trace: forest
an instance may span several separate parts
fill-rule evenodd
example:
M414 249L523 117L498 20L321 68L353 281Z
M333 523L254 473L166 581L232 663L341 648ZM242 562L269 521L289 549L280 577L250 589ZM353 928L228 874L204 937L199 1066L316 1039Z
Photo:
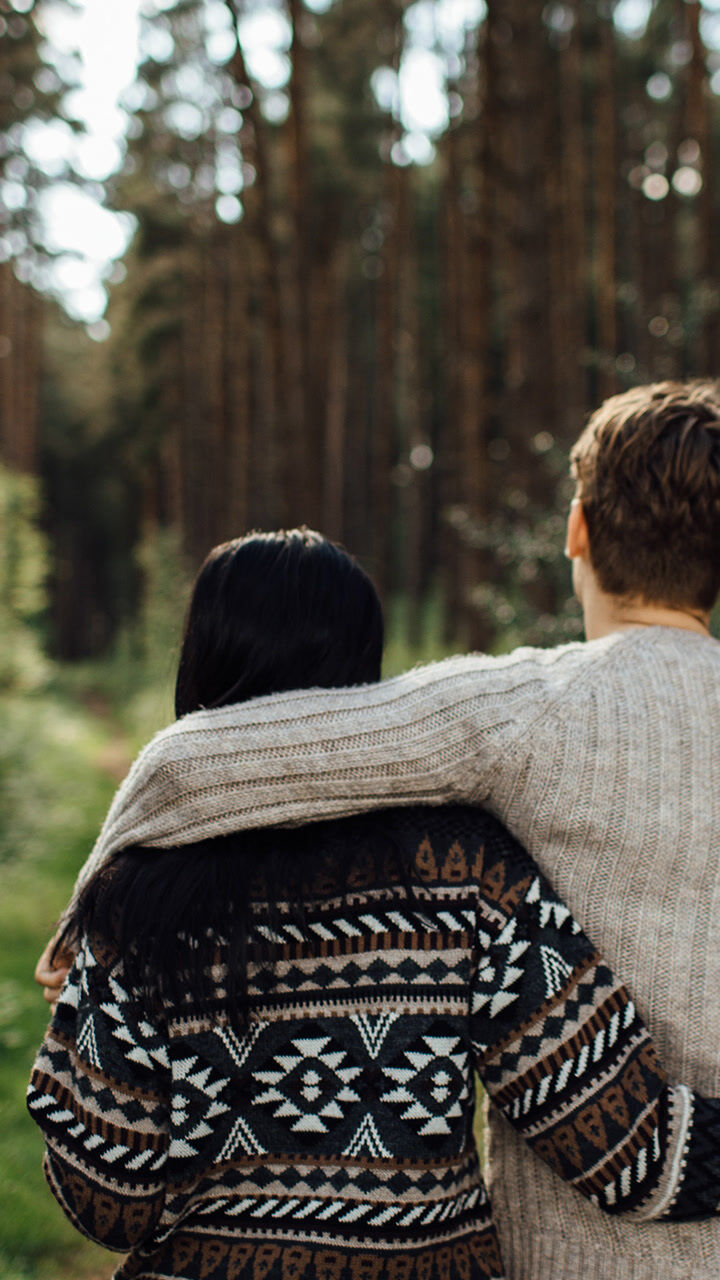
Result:
M156 535L172 532L179 556L194 569L211 545L248 529L309 524L344 542L368 567L388 600L403 595L405 626L417 636L431 602L448 642L493 646L505 635L547 641L578 632L564 573L555 569L567 492L566 452L591 406L633 382L712 371L720 321L715 172L720 71L720 5L682 0L613 3L455 0L314 0L313 5L205 0L147 3L142 11L136 80L125 93L126 135L120 166L103 183L42 167L25 153L27 131L66 115L79 68L54 50L43 32L57 1L1 0L0 192L6 192L0 243L0 458L9 476L31 477L49 550L48 603L43 622L52 654L70 660L103 654L139 613ZM43 241L42 191L62 178L132 219L129 247L109 278L107 316L91 330L69 318L51 287L52 252ZM407 127L401 90L409 63L425 57L445 100L445 119L430 132ZM256 10L275 17L279 87L255 79L239 37Z
M307 524L340 541L361 560L380 589L391 617L388 669L470 646L499 652L518 643L551 644L582 634L562 550L568 498L567 451L594 406L618 390L655 379L715 374L720 331L720 0L140 0L135 68L118 104L122 125L115 162L107 172L76 161L90 125L78 104L87 68L80 53L55 41L58 24L103 0L0 0L0 779L0 928L15 947L0 974L0 1188L12 1211L0 1234L1 1280L109 1274L94 1250L74 1243L43 1191L38 1152L16 1111L44 1014L28 981L39 949L119 781L142 739L170 716L168 692L188 582L211 546L247 531ZM104 301L92 317L73 310L66 283L82 275L82 253L58 248L47 214L60 187L114 214L124 242L93 285Z

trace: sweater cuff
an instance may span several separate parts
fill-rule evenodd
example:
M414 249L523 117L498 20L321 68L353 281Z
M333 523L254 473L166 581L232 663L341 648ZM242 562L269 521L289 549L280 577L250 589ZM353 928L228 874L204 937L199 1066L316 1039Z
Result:
M687 1131L678 1182L663 1217L668 1220L701 1220L717 1214L720 1209L720 1099L707 1099L693 1092L690 1096L691 1116Z

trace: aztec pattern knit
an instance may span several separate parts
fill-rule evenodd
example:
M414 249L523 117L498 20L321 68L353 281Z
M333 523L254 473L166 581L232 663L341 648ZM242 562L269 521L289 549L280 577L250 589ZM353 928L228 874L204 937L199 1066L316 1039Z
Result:
M502 1280L503 1266L473 1139L475 1065L497 1109L550 1168L607 1213L672 1218L714 1212L720 1198L720 1103L668 1086L654 1046L630 999L527 855L494 819L474 809L392 811L363 832L344 892L324 856L301 913L283 906L278 921L255 903L252 937L274 944L275 982L265 966L251 963L250 1019L246 1032L237 1034L224 1016L222 953L215 966L217 1017L200 1016L191 1003L153 1015L128 986L121 961L105 941L85 938L33 1071L28 1104L47 1141L46 1172L51 1188L75 1225L110 1248L133 1251L116 1276L160 1280ZM350 823L319 826L316 849L340 861ZM399 883L388 852L400 843L412 857L413 898ZM716 1130L711 1159L706 1138Z
M133 844L172 846L246 827L301 822L395 804L473 802L489 806L526 846L611 964L631 987L670 1074L712 1095L720 1092L720 644L681 629L652 626L549 651L519 650L505 658L461 657L420 669L368 689L295 693L186 717L159 735L142 753L116 797L86 872L114 850ZM510 1280L695 1280L716 1280L720 1272L720 1222L631 1228L621 1220L601 1219L550 1176L501 1121L491 1116L490 1187ZM524 1223L515 1212L519 1198L525 1207Z

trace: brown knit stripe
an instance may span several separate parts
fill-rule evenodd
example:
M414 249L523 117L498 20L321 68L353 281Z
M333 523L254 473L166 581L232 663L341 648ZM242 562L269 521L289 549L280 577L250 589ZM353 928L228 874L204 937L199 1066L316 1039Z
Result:
M660 1109L659 1101L655 1100L629 1135L606 1155L595 1168L581 1177L573 1180L573 1184L588 1194L600 1191L610 1181L618 1177L625 1166L633 1162L643 1147L648 1147L658 1126Z
M147 1133L133 1127L128 1123L122 1126L112 1123L103 1116L90 1109L78 1099L77 1094L65 1086L60 1084L57 1078L43 1071L35 1070L31 1077L31 1083L39 1094L53 1096L58 1104L72 1112L90 1133L100 1136L108 1142L125 1145L138 1152L150 1149L160 1151L164 1149L166 1142L166 1134Z
M613 1086L626 1064L631 1063L647 1043L648 1035L646 1028L640 1027L625 1044L619 1055L615 1055L613 1062L609 1064L599 1064L595 1075L591 1072L580 1089L571 1089L564 1095L559 1098L551 1114L544 1116L542 1120L526 1125L523 1129L523 1135L529 1139L547 1131L552 1126L556 1126L567 1120L572 1121L573 1114L586 1105L591 1104L602 1096L605 1086Z
M119 1171L110 1167L105 1170L95 1163L91 1165L83 1160L60 1139L47 1142L48 1150L76 1173L81 1182L87 1185L91 1195L96 1195L105 1191L114 1196L119 1194L130 1201L134 1199L141 1201L148 1197L163 1194L166 1186L162 1173L151 1179L141 1180L136 1177L131 1181L127 1181L118 1175ZM56 1181L58 1171L56 1167Z
M422 1235L414 1236L409 1232L403 1236L402 1249L360 1234L343 1236L340 1243L330 1224L326 1230L304 1226L300 1221L287 1228L280 1219L271 1226L260 1223L256 1226L242 1222L242 1238L252 1241L255 1249L281 1244L295 1245L302 1244L316 1245L321 1248L335 1248L347 1262L355 1250L371 1250L374 1257L389 1257L410 1250L430 1250L447 1242L464 1238L481 1231L493 1230L489 1205L480 1206L464 1229L459 1229L456 1222L437 1223L423 1229ZM230 1241L237 1241L241 1233L236 1224L228 1223L205 1228L193 1224L192 1238L203 1238L206 1234ZM147 1280L148 1273L143 1267L142 1280ZM119 1280L123 1273L116 1274L115 1280ZM169 1280L178 1280L176 1275Z
M447 1015L461 1016L467 1012L467 996L451 987L445 994L440 989L433 993L425 991L414 996L410 993L396 994L363 994L363 988L373 989L369 980L361 979L356 982L354 991L349 995L346 987L334 998L331 989L325 999L318 998L314 992L306 999L296 997L292 1002L284 1001L278 1008L269 1003L253 1005L253 1018L259 1021L271 1018L275 1022L296 1020L300 1018L324 1018L361 1013L375 1014L387 1010L400 1014ZM213 1025L208 1015L190 1014L186 1017L175 1017L169 1027L169 1037L173 1039L202 1033ZM229 1024L227 1013L218 1013L217 1022L220 1026Z
M536 1086L546 1075L556 1073L567 1059L576 1059L584 1046L591 1044L599 1032L608 1026L614 1013L627 1007L627 1001L622 991L614 990L593 1012L588 1005L588 1016L576 1032L540 1061L535 1063L497 1091L492 1090L493 1101L500 1107L508 1105L518 1096L524 1094L527 1088Z
M451 908L456 911L464 908L476 912L478 908L476 887L477 880L467 879L454 885L443 881L438 870L432 882L424 881L413 884L413 899L409 900L402 889L395 884L369 885L360 890L349 887L347 893L312 899L311 920L335 922L349 911L353 913L382 911L385 905L395 913L412 914L426 906L434 910ZM273 903L273 912L277 911L281 924L285 916L291 923L296 923L294 903ZM504 923L506 916L486 902L481 908L484 915L499 924ZM253 903L261 917L265 904L259 896Z
M374 985L380 985L389 982L397 985L397 976L393 970L407 958L407 948L394 948L383 939L385 935L375 935L372 945L353 953L331 954L329 947L325 955L306 956L293 962L279 961L275 970L278 983L288 974L302 973L308 982L312 981L314 973L321 964L326 969L328 960L335 961L328 967L340 977L347 964L357 966L362 970L374 967L378 952L382 951L388 970L387 977L373 977ZM457 968L466 964L469 941L466 935L453 935L440 949L431 935L427 935L412 951L412 958L421 970L432 967L439 955L448 969ZM322 980L323 990L327 984L328 976L324 974ZM250 969L250 980L259 971Z
M218 1175L203 1181L202 1188L203 1203L210 1203L213 1199L238 1200L251 1196L256 1202L264 1202L270 1199L289 1201L295 1199L311 1199L340 1200L360 1203L371 1202L378 1205L403 1204L420 1204L452 1201L460 1194L482 1186L478 1169L470 1176L455 1180L449 1185L425 1189L407 1187L400 1196L381 1184L373 1189L361 1188L350 1182L340 1191L330 1182L318 1185L299 1182L290 1189L278 1178L277 1182L265 1183L261 1187L251 1178L242 1183L229 1185L222 1177L228 1166L218 1166ZM188 1191L198 1191L197 1180L183 1183L168 1182L168 1208L173 1211L173 1198L178 1197L178 1211L185 1207ZM332 1171L332 1162L328 1162L328 1171ZM371 1162L365 1166L375 1170Z
M438 938L429 930L422 933L397 931L372 932L359 936L343 936L332 939L315 938L311 935L306 942L274 946L273 954L279 965L292 963L295 968L300 960L306 965L312 965L314 961L343 957L373 955L379 950L396 953L409 952L416 954L431 951L435 954L439 949ZM469 931L457 932L442 932L442 950L444 955L446 949L467 951L471 944L471 935ZM251 948L251 955L260 949L256 945Z
M97 1115L112 1123L122 1127L128 1122L122 1110L122 1105L119 1099L116 1107L109 1108L105 1097L106 1085L88 1078L88 1083L93 1091L82 1098L82 1102L88 1113ZM56 1081L58 1088L63 1088L75 1096L77 1083L75 1075L71 1069L54 1068L43 1070L48 1059L41 1055L38 1059L40 1075L37 1077ZM151 1114L156 1108L156 1104L146 1100L145 1105L148 1114L133 1121L133 1131L138 1132L154 1132L157 1127L157 1121ZM132 1099L141 1105L141 1100Z
M249 1238L238 1240L237 1234L198 1227L178 1233L143 1263L142 1280L175 1280L180 1274L207 1276L219 1274L238 1280L263 1280L270 1274L298 1280L304 1277L316 1280L429 1280L430 1276L442 1279L504 1280L497 1235L490 1223L479 1219L470 1230L460 1233L449 1243L431 1244L426 1240L379 1252L364 1241L353 1242L351 1252L344 1241L341 1249L331 1237L320 1241L306 1233L286 1244L280 1232L262 1240L244 1231ZM118 1280L129 1280L138 1273L124 1266L116 1273Z

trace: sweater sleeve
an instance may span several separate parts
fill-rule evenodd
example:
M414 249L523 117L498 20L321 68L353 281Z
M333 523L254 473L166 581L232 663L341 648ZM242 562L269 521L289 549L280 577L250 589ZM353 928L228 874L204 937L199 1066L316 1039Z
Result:
M553 650L521 650L500 659L474 655L453 658L374 685L351 689L298 691L186 716L156 736L139 757L116 796L94 850L83 869L77 888L114 852L132 845L171 847L252 827L292 825L398 805L469 802L491 804L495 780L502 768L513 768L513 744L527 745L529 727L547 712L569 679L585 666L587 646L572 645Z
M125 1253L151 1237L162 1215L165 1199L165 1170L168 1152L168 1048L164 1038L124 987L121 964L104 961L101 951L84 939L35 1062L27 1094L28 1111L42 1131L46 1145L44 1170L49 1186L65 1214L80 1232L107 1248Z
M662 1220L704 1218L720 1211L720 1099L705 1099L684 1086L670 1087L649 1034L628 993L594 950L570 912L546 882L527 853L508 834L505 852L485 868L479 914L477 965L471 993L471 1031L477 1067L491 1101L544 1161L607 1214L634 1213L641 1218Z

